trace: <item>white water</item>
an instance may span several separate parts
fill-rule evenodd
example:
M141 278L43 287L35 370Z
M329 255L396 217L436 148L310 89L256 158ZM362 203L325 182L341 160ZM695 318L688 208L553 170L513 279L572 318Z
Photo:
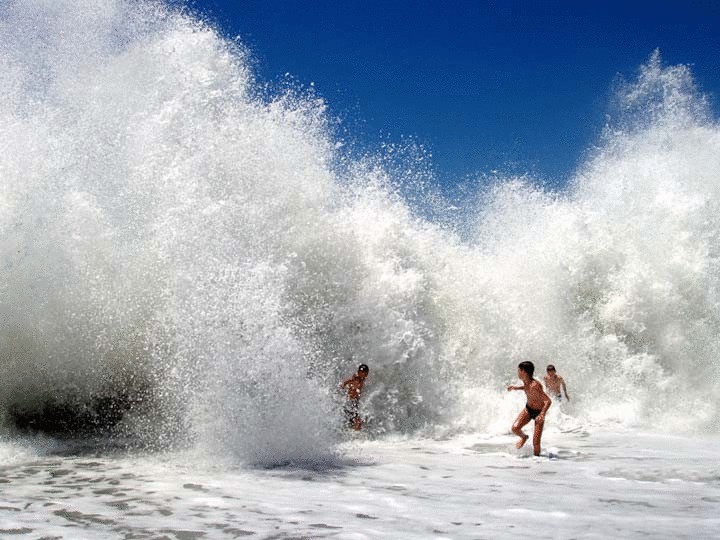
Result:
M77 540L107 538L229 539L234 538L363 540L393 538L414 539L557 538L633 538L690 539L715 537L720 520L716 511L720 496L719 471L715 457L718 439L699 442L673 436L649 435L636 432L562 433L550 429L546 439L561 446L551 459L510 452L510 438L467 436L446 441L384 439L343 448L349 456L338 467L314 470L290 468L252 470L224 465L199 465L195 455L115 455L37 456L33 462L0 469L0 488L4 495L0 510L0 533L5 538L64 538Z
M15 0L0 4L0 393L1 453L8 463L55 462L67 443L17 433L18 414L55 423L53 410L77 423L57 430L84 446L95 447L94 437L74 435L76 425L112 428L115 443L156 450L184 448L200 461L239 465L301 463L311 467L346 464L337 383L363 361L372 367L362 404L369 436L378 440L365 446L378 479L387 474L401 484L402 468L391 464L414 454L386 437L401 436L423 448L438 436L492 437L504 434L523 403L503 390L521 360L555 364L568 383L573 405L563 414L551 409L550 424L567 431L590 426L602 441L603 430L659 431L697 441L672 447L668 459L705 459L703 435L719 432L719 370L720 130L685 66L664 67L656 54L618 94L615 118L570 185L561 192L545 190L526 178L501 178L462 202L462 218L432 197L409 204L399 193L422 193L411 185L424 163L384 169L385 156L355 156L341 144L324 103L314 95L290 90L268 95L253 78L243 50L194 17L151 3L119 1ZM606 489L577 469L562 471L576 479L580 494ZM717 471L705 463L699 489L717 498ZM129 460L154 469L155 481L168 472L145 453ZM19 474L12 487L34 498L30 477ZM624 464L639 483L647 464L633 466ZM39 511L29 519L49 523L54 519ZM114 457L102 458L102 469L116 467ZM428 500L445 496L433 487ZM502 476L496 482L523 482Z

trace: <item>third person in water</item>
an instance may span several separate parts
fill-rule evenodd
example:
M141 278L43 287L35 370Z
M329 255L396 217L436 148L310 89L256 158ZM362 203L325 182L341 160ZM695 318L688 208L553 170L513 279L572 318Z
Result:
M511 429L520 439L516 445L518 449L522 447L529 437L521 429L532 420L534 420L533 449L535 457L540 455L542 434L546 413L552 402L550 398L544 391L541 383L533 378L534 372L533 362L525 361L518 364L518 376L523 382L523 386L508 386L506 390L524 390L527 400L525 408L520 412Z
M556 373L556 369L554 365L551 364L546 367L547 374L544 378L545 389L550 394L552 398L560 402L562 401L562 396L561 389L564 394L567 401L571 400L570 399L567 393L566 385L564 379Z

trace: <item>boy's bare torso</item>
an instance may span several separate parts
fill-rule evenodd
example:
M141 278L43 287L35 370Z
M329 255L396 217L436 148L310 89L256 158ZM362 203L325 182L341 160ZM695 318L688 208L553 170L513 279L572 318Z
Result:
M561 395L561 387L563 382L563 378L557 375L548 375L544 377L544 381L545 385L549 392L554 396Z
M358 400L360 396L365 380L356 375L343 382L341 386L347 389L348 395L348 399L353 400Z
M538 410L543 410L545 394L541 384L537 380L533 379L533 380L525 384L523 389L524 389L527 399L527 405L532 408Z

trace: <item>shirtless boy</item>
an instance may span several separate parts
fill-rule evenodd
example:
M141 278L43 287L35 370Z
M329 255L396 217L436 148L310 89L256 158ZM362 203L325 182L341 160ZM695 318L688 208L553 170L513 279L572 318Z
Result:
M524 390L526 394L527 400L526 406L520 413L516 419L512 427L512 432L521 438L516 445L516 448L521 448L525 443L529 437L521 429L533 419L535 422L533 437L533 447L535 456L540 455L542 433L544 425L545 414L551 405L552 401L543 390L541 383L533 378L534 370L533 362L525 361L518 364L518 376L523 382L523 386L508 386L507 391L518 390Z
M348 394L346 403L344 407L344 413L348 422L349 427L357 431L361 430L362 424L362 420L359 414L359 401L362 389L369 372L369 367L365 364L360 364L355 374L350 378L344 381L340 385L340 389L347 389Z
M563 378L557 374L554 365L551 364L546 367L547 373L543 380L547 392L555 399L562 402L562 397L561 388L565 395L565 398L568 402L570 399L567 393L565 382Z

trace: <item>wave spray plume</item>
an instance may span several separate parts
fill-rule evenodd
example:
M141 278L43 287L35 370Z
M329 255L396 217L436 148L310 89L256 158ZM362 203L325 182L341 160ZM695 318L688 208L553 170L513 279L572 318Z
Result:
M382 157L355 158L341 150L323 101L311 94L288 91L266 96L248 68L247 53L191 14L153 2L13 0L0 9L0 227L0 410L7 426L55 427L66 433L108 428L160 446L190 440L210 451L256 463L330 460L341 437L337 383L362 361L372 366L363 405L373 434L506 429L514 406L502 388L519 360L554 363L572 384L578 421L659 421L675 430L717 427L718 360L719 130L685 66L664 68L656 55L641 70L638 80L619 89L617 110L622 112L565 193L544 190L521 178L502 178L474 202L470 220L455 224L463 236L418 215L391 186L403 182L381 166Z

